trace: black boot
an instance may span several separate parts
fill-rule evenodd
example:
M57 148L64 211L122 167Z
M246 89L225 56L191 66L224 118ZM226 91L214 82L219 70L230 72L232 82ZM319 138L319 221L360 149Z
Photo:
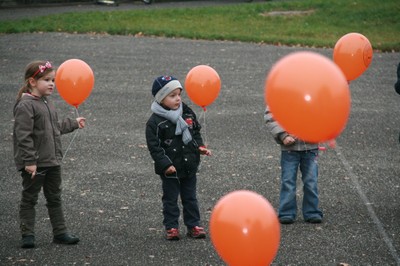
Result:
M63 233L65 234L62 234L54 236L53 241L55 243L60 244L64 244L68 245L77 244L80 240L79 238L75 236L68 233Z
M35 247L34 240L35 242L35 238L34 235L26 235L22 236L21 244L21 248L33 248Z

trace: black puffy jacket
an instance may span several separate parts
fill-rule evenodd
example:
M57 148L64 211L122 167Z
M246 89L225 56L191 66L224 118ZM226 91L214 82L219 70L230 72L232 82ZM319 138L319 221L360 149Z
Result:
M182 135L175 135L176 125L165 118L153 113L146 124L146 135L147 145L150 152L151 156L154 161L155 173L159 175L164 175L165 170L172 165L176 168L177 172L174 176L179 177L185 177L188 172L196 171L200 162L200 158L199 147L204 145L200 132L201 126L197 120L196 116L192 109L183 103L183 111L182 116L189 126L189 129L193 139L186 145L182 142Z

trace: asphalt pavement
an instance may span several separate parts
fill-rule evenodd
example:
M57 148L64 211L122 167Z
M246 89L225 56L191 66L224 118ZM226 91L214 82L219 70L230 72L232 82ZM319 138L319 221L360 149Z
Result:
M210 41L167 38L55 33L0 34L0 94L2 101L0 108L0 170L0 265L226 265L218 255L209 236L204 240L194 240L183 236L180 241L168 242L163 237L160 179L154 174L152 161L146 146L144 130L150 112L152 80L159 75L174 75L184 83L186 74L193 67L202 64L210 65L219 73L222 83L221 91L215 102L208 107L206 112L191 102L185 93L183 98L198 114L203 125L203 136L213 153L213 157L204 157L198 177L198 196L203 224L208 231L211 212L217 201L229 192L244 189L251 190L265 197L274 207L278 206L280 180L279 149L263 124L264 98L264 81L273 64L282 57L296 51L312 51L332 59L333 49L316 49L224 41ZM350 116L345 129L337 139L337 147L321 152L319 159L319 181L321 208L324 213L324 223L315 225L305 223L300 215L294 224L281 226L281 242L273 265L400 265L400 146L399 142L400 122L400 96L395 93L393 85L396 81L396 69L400 59L399 53L383 53L375 52L370 66L361 77L350 83L352 103ZM36 59L51 60L56 66L71 58L80 58L90 65L95 75L95 86L90 96L78 109L80 115L87 118L87 128L79 130L72 144L73 134L63 136L64 151L71 144L63 163L63 197L66 219L70 231L82 239L77 246L62 246L51 243L52 233L42 193L37 206L36 249L21 250L18 220L18 207L21 190L21 179L14 167L12 147L13 107L18 89L22 86L24 70L27 63ZM75 110L55 93L51 96L61 117L75 117ZM299 180L298 187L299 208L301 201L301 184ZM7 9L8 13L19 12L15 9ZM186 233L181 220L181 232ZM0 10L3 19L4 9Z

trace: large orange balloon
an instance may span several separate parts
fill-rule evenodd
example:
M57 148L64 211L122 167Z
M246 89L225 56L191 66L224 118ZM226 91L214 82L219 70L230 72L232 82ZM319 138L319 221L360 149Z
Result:
M351 81L359 77L369 66L372 60L373 52L371 44L367 38L363 35L358 33L348 33L339 39L335 45L333 53L333 58L334 62L338 65L345 75L347 80Z
M334 139L339 135L346 125L350 111L350 93L347 81L341 70L332 61L325 57L313 52L297 52L288 55L278 61L273 67L267 77L265 84L265 102L269 107L274 118L286 131L306 141L317 143Z
M69 104L77 108L90 94L94 85L94 75L92 70L88 64L83 61L79 59L70 59L61 64L56 73L55 83L58 91L61 97Z
M265 198L254 192L243 190L239 190L227 194L218 201L213 210L210 219L210 231L212 243L220 256L229 266L236 266L250 265L254 266L261 265L269 265L274 259L278 251L280 240L280 225L275 211L271 205Z
M205 65L198 65L190 70L186 76L185 85L186 90L189 97L194 103L205 109L205 107L211 104L218 96L220 91L221 85L220 77L216 71L212 67Z

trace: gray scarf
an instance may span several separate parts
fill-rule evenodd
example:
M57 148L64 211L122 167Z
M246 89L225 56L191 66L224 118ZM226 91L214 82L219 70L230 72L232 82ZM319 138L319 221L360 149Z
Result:
M182 104L182 102L177 110L167 110L155 101L154 101L151 106L151 110L156 114L162 117L167 119L176 125L175 135L182 135L182 139L184 143L184 144L188 144L192 139L188 126L184 119L183 120L182 115L183 109Z

